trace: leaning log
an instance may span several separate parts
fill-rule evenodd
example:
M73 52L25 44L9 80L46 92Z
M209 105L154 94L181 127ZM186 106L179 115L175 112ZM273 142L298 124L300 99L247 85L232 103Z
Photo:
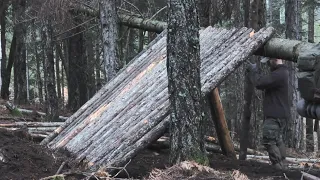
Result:
M167 86L168 83L166 65L166 42L165 31L159 37L150 44L148 48L135 57L118 75L107 84L90 100L85 104L60 127L41 143L47 144L49 148L56 149L62 148L67 150L74 154L76 158L76 162L81 162L93 169L101 165L110 166L120 166L124 164L137 154L141 150L159 138L165 131L168 125L170 112L169 111L169 96ZM215 88L259 47L270 38L273 32L273 28L262 29L251 37L249 35L253 29L243 28L230 30L208 27L200 32L200 56L202 61L200 74L201 74L202 93L205 96Z
M224 154L229 157L236 159L236 154L234 148L228 128L226 121L226 120L219 93L218 88L215 88L209 95L211 110L215 125L215 127L218 137L221 148Z

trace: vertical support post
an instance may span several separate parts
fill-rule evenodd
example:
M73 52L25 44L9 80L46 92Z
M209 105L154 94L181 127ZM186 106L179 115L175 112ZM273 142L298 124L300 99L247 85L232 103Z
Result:
M223 108L219 94L219 92L218 88L215 88L209 95L209 100L211 107L211 111L217 134L220 146L222 151L225 155L234 159L236 159L236 155L233 144L231 138L226 121L226 120Z

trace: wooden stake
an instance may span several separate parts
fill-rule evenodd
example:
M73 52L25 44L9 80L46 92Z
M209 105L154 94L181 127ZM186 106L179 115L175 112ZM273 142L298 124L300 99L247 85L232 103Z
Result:
M226 121L222 104L220 98L218 88L215 88L212 92L210 97L211 107L212 105L211 111L213 116L218 137L220 145L222 150L225 155L233 158L236 159L236 155L232 141L230 135Z

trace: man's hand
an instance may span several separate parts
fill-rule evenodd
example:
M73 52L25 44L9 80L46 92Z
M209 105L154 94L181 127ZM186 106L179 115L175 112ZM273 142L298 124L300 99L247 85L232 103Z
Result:
M256 63L251 64L251 62L247 67L246 71L249 72L257 72L258 70Z

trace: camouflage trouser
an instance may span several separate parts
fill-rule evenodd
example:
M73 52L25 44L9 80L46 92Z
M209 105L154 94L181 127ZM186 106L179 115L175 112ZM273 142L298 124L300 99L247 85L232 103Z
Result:
M284 140L285 135L286 119L285 119L266 118L266 119L263 124L263 143L267 150L269 154L270 162L271 160L272 164L276 164L280 162L286 158L286 156Z

